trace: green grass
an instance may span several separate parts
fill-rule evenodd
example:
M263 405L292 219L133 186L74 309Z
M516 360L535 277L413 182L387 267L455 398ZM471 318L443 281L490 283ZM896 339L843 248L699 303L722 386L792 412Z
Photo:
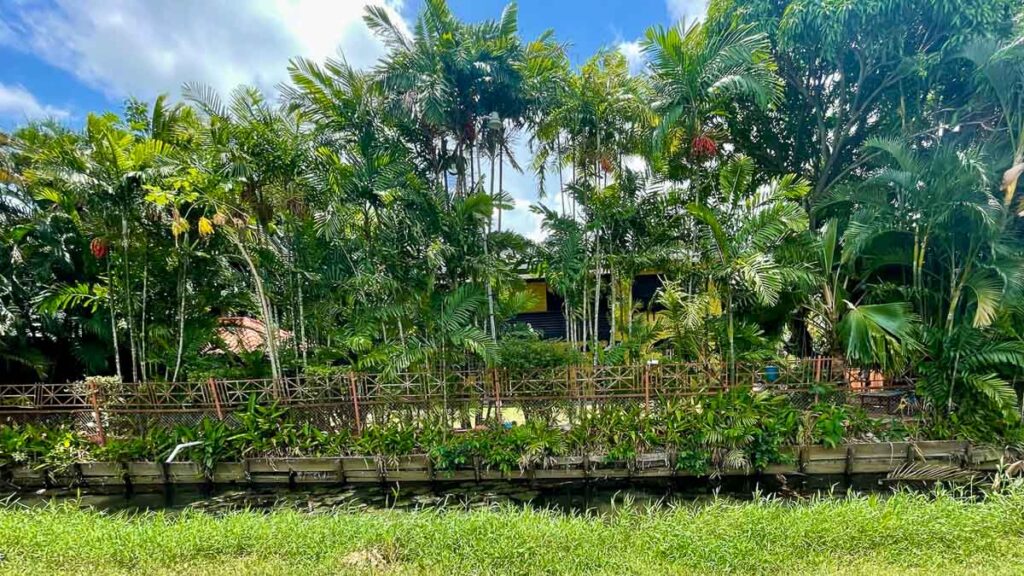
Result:
M628 508L601 518L565 516L545 511L510 509L472 511L374 512L310 515L284 510L271 513L240 512L218 517L196 513L181 514L107 515L62 506L34 509L0 509L0 574L315 574L338 573L453 574L675 574L736 573L781 575L803 573L879 574L1024 574L1024 489L972 502L941 493L926 495L902 493L887 497L825 498L803 503L767 500L751 503L720 501L700 506L652 510Z

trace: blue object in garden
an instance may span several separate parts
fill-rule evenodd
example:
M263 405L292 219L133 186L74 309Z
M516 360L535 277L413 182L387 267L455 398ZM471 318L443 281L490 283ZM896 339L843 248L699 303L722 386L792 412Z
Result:
M511 430L514 425L515 424L512 422L507 421L503 423L503 428L506 430Z
M765 367L765 378L768 383L775 383L779 378L779 371L778 366L770 365Z

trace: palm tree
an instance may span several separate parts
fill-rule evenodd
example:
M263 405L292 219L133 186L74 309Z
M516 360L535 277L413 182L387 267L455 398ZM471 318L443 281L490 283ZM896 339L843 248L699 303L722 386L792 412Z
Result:
M670 28L656 27L648 29L643 48L648 60L654 96L653 108L660 116L653 138L654 152L662 161L687 160L697 166L717 154L722 135L716 121L723 113L725 103L735 100L749 101L761 108L769 106L780 95L781 85L775 75L768 36L751 25L733 24L721 31L714 31L698 21L685 28L681 24Z
M185 86L184 94L203 114L203 129L200 135L200 153L195 159L198 169L213 177L205 193L207 202L217 208L219 220L227 225L219 227L236 248L250 276L263 322L267 329L265 342L273 379L278 380L282 374L278 349L278 329L273 310L273 305L258 262L260 258L276 258L277 254L269 238L278 210L296 207L296 201L301 201L301 183L308 147L296 116L268 104L260 92L252 87L240 87L233 92L227 106L210 87L192 84Z
M855 207L844 237L844 261L857 266L860 277L877 279L876 292L902 292L911 297L925 325L925 355L918 367L925 377L921 385L932 399L953 412L958 386L966 393L981 393L1001 409L1017 402L1012 387L994 372L978 373L1000 364L1015 369L1024 366L1024 356L1018 355L1019 344L1004 341L987 328L1020 296L1024 253L1014 234L1005 227L1007 207L993 195L994 186L984 159L976 148L958 149L937 142L922 150L896 140L872 140L865 145L878 152L880 164L867 180L839 200ZM978 342L985 334L990 334L997 353L984 346L979 351ZM892 269L908 271L909 285L900 284Z
M132 381L138 381L139 370L144 360L139 358L143 345L136 335L138 329L134 313L135 281L132 274L132 252L145 250L144 242L132 241L141 222L146 186L163 178L170 168L163 162L172 147L162 140L134 134L114 115L88 115L84 135L79 142L70 142L65 138L52 138L47 146L33 150L33 169L30 175L31 185L44 191L48 198L56 204L69 207L75 204L85 205L86 210L73 212L86 218L83 224L88 232L94 234L94 241L106 244L111 237L120 241L120 270L114 275L111 259L107 260L107 281L110 300L111 326L117 371L120 377L120 367L115 306L115 296L120 296L120 307L129 337Z
M812 320L824 338L824 347L832 357L845 357L860 365L878 365L884 369L903 368L919 349L915 334L915 317L908 302L884 302L871 304L851 301L851 279L847 269L841 261L839 223L837 219L830 219L820 228L814 243L817 260L819 293L812 296L808 306L812 314Z
M731 374L735 374L735 315L738 304L751 304L770 307L779 303L781 293L786 287L810 285L812 281L810 270L802 263L787 262L780 257L787 243L806 232L808 225L807 215L798 201L809 192L809 183L794 176L785 176L759 188L753 186L753 164L748 158L741 157L731 161L721 169L718 183L720 196L715 203L690 203L686 209L698 224L702 237L701 243L711 289L724 296L727 321L728 356Z

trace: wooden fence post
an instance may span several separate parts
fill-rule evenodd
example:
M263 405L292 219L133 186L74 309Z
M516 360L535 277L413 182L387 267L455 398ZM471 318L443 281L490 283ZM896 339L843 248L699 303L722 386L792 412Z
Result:
M358 398L358 393L356 383L356 378L354 372L349 372L348 375L349 379L350 391L354 410L354 414L356 422L357 431L361 433L362 429L361 414Z
M224 418L218 390L215 381L212 377L208 379L208 383L214 405L216 415L219 420L223 420Z
M98 383L94 380L90 380L88 383L90 402L92 406L93 416L97 434L96 437L101 445L106 445L106 439L105 431L100 410L98 395Z

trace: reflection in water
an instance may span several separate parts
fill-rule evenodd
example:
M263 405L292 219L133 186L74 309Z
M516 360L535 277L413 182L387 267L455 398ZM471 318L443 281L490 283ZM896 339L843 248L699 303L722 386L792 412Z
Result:
M238 488L170 487L165 490L126 494L122 491L102 493L95 490L51 490L10 495L5 501L33 507L53 502L73 502L80 506L109 512L159 510L174 512L189 509L198 509L216 513L242 509L266 510L283 508L322 513L334 510L415 509L431 508L474 509L502 505L528 506L575 514L603 514L627 504L640 507L657 507L705 502L717 497L748 501L757 494L796 499L829 492L841 495L850 489L858 491L890 491L878 475L788 478L770 476L747 478L725 478L715 481L688 479L649 481L582 481L518 483L505 482L314 486L290 488L278 486Z

